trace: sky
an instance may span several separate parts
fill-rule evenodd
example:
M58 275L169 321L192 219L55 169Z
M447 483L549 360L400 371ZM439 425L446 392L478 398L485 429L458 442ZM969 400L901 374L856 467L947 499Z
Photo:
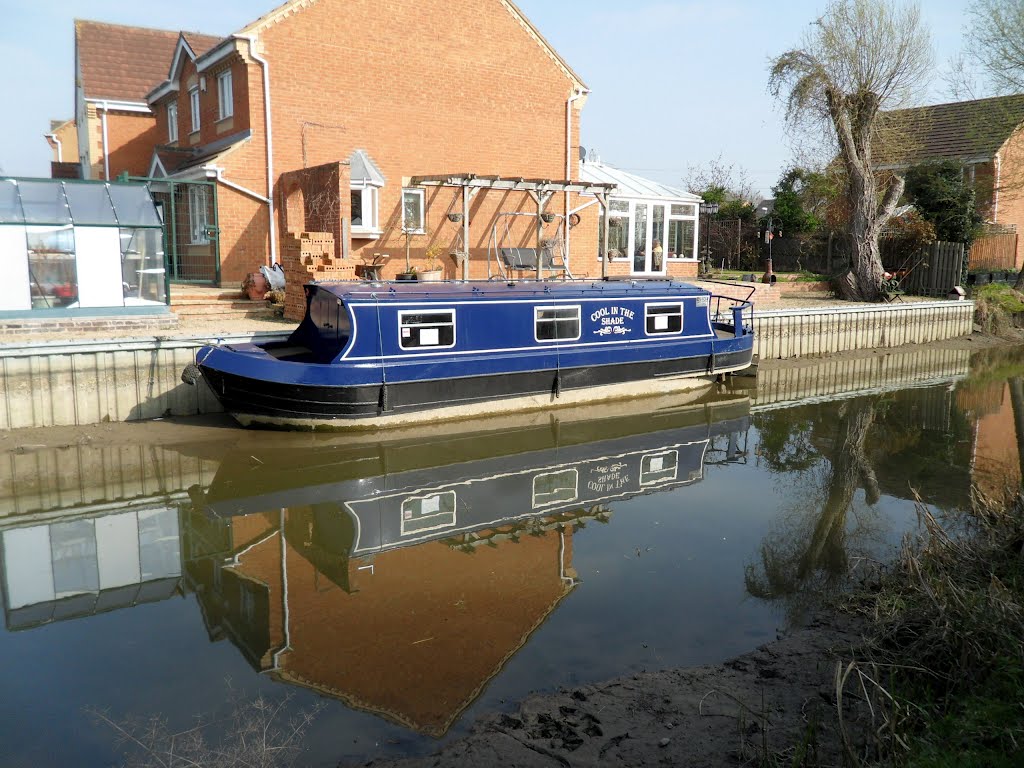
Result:
M520 8L592 90L582 116L582 145L598 154L603 162L675 186L683 187L689 170L717 160L744 172L752 187L766 196L794 155L781 106L767 91L768 61L799 43L802 33L826 8L825 0L792 0L783 4L735 0L516 0ZM279 4L281 0L182 0L171 3L128 2L124 0L0 0L0 130L0 175L48 176L51 152L44 138L51 119L70 119L74 112L73 19L82 18L116 23L227 35ZM921 9L935 48L935 76L921 103L952 101L940 76L949 57L960 49L968 0L924 0Z

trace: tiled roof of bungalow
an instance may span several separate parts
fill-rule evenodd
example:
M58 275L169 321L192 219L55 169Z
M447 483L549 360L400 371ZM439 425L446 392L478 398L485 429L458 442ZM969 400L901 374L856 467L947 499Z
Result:
M166 78L179 36L181 34L197 56L209 51L224 38L203 34L120 25L86 20L75 20L75 39L82 85L86 99L104 99L145 104L147 93Z
M874 151L874 164L876 168L901 167L934 160L956 160L964 162L984 162L991 160L1006 140L1024 121L1024 94L1013 95L882 112L879 117L878 129L881 142Z

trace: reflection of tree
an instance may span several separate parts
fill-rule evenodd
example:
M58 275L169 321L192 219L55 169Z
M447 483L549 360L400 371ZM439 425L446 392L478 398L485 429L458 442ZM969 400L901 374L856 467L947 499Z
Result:
M1015 426L1015 433L1017 445L1018 459L1022 479L1024 476L1024 380L1020 376L1009 379L1009 387Z
M797 519L767 538L761 548L759 566L747 565L745 576L746 588L751 595L764 599L779 599L785 602L791 620L796 619L816 594L835 589L846 575L848 566L848 544L847 519L857 488L864 488L867 502L873 506L881 496L877 479L865 451L868 434L874 420L874 400L854 400L840 406L831 447L827 452L829 470L825 473L812 471L820 453L812 442L814 431L807 422L797 422L798 428L781 438L780 424L767 425L759 450L771 470L787 474L787 484L800 498L801 507Z

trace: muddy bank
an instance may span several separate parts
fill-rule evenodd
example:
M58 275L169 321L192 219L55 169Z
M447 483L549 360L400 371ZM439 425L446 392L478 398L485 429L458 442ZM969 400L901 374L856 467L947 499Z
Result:
M862 625L847 615L823 615L808 625L756 650L719 665L645 673L590 686L527 698L514 714L489 714L476 723L470 735L449 745L431 757L362 763L377 768L398 768L506 766L712 766L760 764L766 756L777 756L804 745L816 765L840 765L843 761L834 683L835 668L860 642ZM864 721L866 712L844 712L846 724Z

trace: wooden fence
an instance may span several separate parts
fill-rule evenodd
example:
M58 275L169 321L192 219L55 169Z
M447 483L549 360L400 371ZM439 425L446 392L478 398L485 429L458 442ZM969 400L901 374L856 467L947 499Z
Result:
M944 297L956 286L961 284L963 278L965 253L964 244L938 241L925 248L900 269L907 271L901 282L901 288L908 293L925 296Z
M992 270L1017 270L1016 258L1018 237L1017 233L1007 232L1006 233L986 234L974 241L971 248L968 261L968 267L970 271Z

